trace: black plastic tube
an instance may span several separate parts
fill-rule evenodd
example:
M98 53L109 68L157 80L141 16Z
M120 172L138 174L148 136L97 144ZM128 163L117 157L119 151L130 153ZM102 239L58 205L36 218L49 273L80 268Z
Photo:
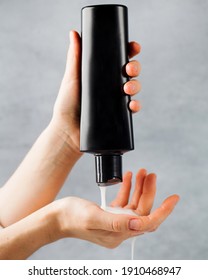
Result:
M126 152L134 149L132 118L132 114L129 108L130 97L124 93L123 86L129 79L124 70L128 60L128 11L126 6L120 5L98 5L96 6L87 6L82 9L82 52L81 113L81 129L80 148L81 152L94 153L96 161L96 180L99 185L110 185L122 181L122 154Z

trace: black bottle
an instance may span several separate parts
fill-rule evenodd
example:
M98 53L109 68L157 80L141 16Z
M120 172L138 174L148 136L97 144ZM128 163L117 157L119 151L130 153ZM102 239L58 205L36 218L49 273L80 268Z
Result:
M126 152L134 149L132 119L132 114L129 108L130 97L124 93L123 88L124 84L129 80L124 70L128 60L128 11L126 6L120 5L97 5L84 7L82 10L82 82L81 107L81 129L80 150L83 152L93 153L95 155L96 167L96 180L98 185L105 186L115 184L122 181L122 154Z

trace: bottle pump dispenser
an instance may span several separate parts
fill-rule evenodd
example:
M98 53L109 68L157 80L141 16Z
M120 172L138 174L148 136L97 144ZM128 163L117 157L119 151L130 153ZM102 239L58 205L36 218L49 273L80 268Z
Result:
M129 108L130 97L124 93L123 86L129 79L125 72L125 66L128 61L128 14L127 7L122 5L96 5L82 8L82 63L81 100L81 120L80 151L95 154L96 180L99 186L106 186L118 183L122 181L122 154L126 152L134 149L133 137L132 114Z

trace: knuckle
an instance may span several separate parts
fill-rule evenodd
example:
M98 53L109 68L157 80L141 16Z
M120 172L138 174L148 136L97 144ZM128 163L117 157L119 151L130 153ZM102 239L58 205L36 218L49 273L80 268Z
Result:
M137 204L133 202L131 202L129 206L130 209L135 209L133 210L137 209Z
M118 220L114 220L112 223L112 230L116 232L120 232L122 230L120 222Z

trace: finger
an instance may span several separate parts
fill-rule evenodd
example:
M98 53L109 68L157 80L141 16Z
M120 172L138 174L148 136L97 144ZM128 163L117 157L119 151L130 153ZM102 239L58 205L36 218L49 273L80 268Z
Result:
M70 31L70 44L69 49L67 55L66 69L65 70L64 79L70 81L77 80L80 78L81 60L81 39L79 35L76 31Z
M145 179L144 182L142 190L141 198L140 198L136 212L140 215L144 216L149 215L153 205L156 192L156 175L154 174L148 174Z
M134 42L130 42L128 46L128 52L129 58L131 58L136 55L140 53L141 49L140 43L139 45L138 43L133 41Z
M132 219L130 223L130 228L136 230L140 232L150 232L155 231L164 220L170 215L178 201L179 201L179 196L177 195L173 195L165 199L165 200L161 205L161 206L148 216L141 216L136 219Z
M123 214L115 214L107 212L103 210L99 212L99 216L95 216L94 215L93 222L90 227L91 229L95 229L104 230L112 232L121 232L123 233L128 232L130 231L129 226L129 221L134 218L136 217L134 216Z
M141 66L139 62L135 60L131 61L126 65L126 72L129 77L135 77L139 75L141 71Z
M139 81L135 80L133 80L133 79L129 81L124 84L124 91L125 93L130 95L132 96L139 92L141 89L141 85Z
M145 169L140 169L137 174L136 176L136 180L135 187L131 200L128 206L128 208L135 209L137 208L140 197L141 197L143 185L147 172Z
M129 104L129 107L132 112L135 113L141 110L142 107L139 101L135 100L131 100Z
M123 181L121 185L120 189L115 199L112 201L111 206L116 207L124 207L127 203L128 205L128 201L131 188L132 172L126 172L123 177Z

